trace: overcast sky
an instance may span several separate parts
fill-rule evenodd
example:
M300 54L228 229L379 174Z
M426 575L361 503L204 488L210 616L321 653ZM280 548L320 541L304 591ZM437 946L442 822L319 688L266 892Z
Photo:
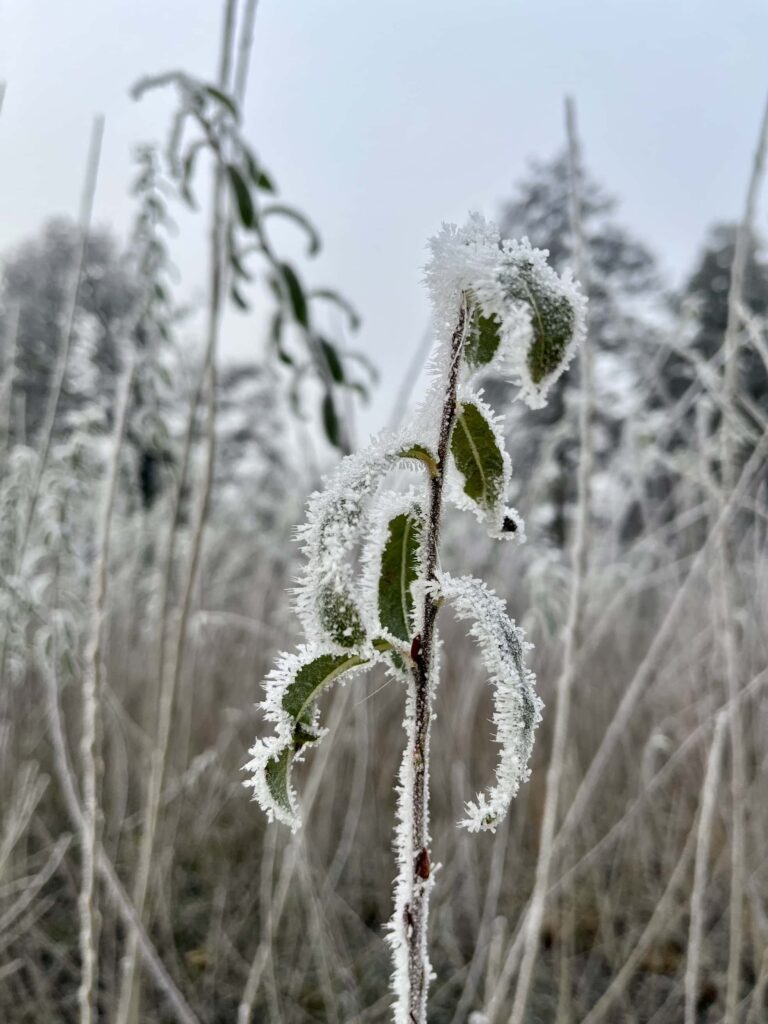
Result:
M586 161L593 174L622 199L622 219L658 252L667 271L678 274L690 264L709 222L738 216L768 83L768 3L763 0L481 0L459 3L452 0L260 0L246 117L247 132L286 198L310 214L322 232L324 252L307 270L310 282L338 286L356 303L366 320L358 343L384 371L380 396L364 423L379 426L426 322L427 308L420 280L425 240L445 220L462 220L471 207L493 216L532 156L547 157L562 143L562 96L576 96ZM0 124L0 249L34 232L50 214L77 211L91 119L96 111L106 114L106 130L94 218L123 232L130 221L130 152L135 141L162 138L170 105L159 96L132 103L127 88L141 74L179 66L212 78L218 44L220 3L215 0L0 0L0 76L8 85ZM185 224L175 257L190 293L202 282L203 224ZM257 349L258 323L242 318L229 324L225 352L241 355Z

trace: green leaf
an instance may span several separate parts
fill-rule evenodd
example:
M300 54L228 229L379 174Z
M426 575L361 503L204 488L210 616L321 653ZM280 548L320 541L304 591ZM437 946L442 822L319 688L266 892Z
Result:
M559 367L573 335L575 323L575 311L568 297L540 283L529 260L516 263L515 273L504 279L505 286L512 297L527 304L530 308L533 339L527 354L527 362L532 381L537 384Z
M326 584L319 593L317 603L318 618L321 626L330 640L346 648L356 647L365 640L365 630L361 616L352 597L343 587Z
M286 747L275 757L268 761L265 770L265 778L270 793L276 803L289 813L293 813L290 798L289 781L290 769L294 754L294 749Z
M289 302L294 316L298 323L305 328L309 328L309 319L307 301L303 288L296 273L288 263L280 263L279 268L288 293Z
M398 458L411 459L415 459L425 464L431 476L436 477L439 472L438 464L433 454L424 446L420 444L415 444L408 448L401 450L398 454Z
M479 408L474 403L465 403L460 409L451 440L451 451L457 468L464 478L464 493L485 511L493 511L504 496L504 460L493 429Z
M322 414L324 430L327 438L332 445L337 448L341 449L341 434L339 422L332 394L330 391L325 394L322 404Z
M488 317L483 316L479 307L475 307L468 336L465 345L465 357L469 367L478 368L491 362L497 352L500 342L499 329L501 325L495 315Z
M341 675L353 668L366 664L370 659L350 654L324 654L301 666L293 680L286 688L282 698L282 706L293 722L292 742L285 747L265 765L265 778L270 794L278 805L290 815L294 814L290 793L290 779L292 764L295 756L304 746L317 742L321 735L314 724L314 705L321 692Z
M341 384L345 383L345 375L341 359L335 347L330 342L323 338L320 338L320 346L331 376L335 383Z
M194 168L196 159L203 146L203 142L196 142L190 146L183 160L180 185L180 191L184 199L191 208L196 209L197 205L191 188L194 175Z
M413 511L395 516L389 523L387 538L383 549L378 587L378 601L379 617L382 627L407 644L413 635L413 611L414 603L410 588L418 574L418 556L421 539L422 523L419 514Z
M320 252L321 242L318 232L309 220L301 213L292 207L282 204L274 204L262 209L262 221L272 215L278 215L292 220L305 231L308 237L308 255L313 256Z
M239 170L232 164L227 164L226 169L237 205L241 221L244 227L253 229L256 219L255 210L249 187Z
M206 93L227 109L233 116L237 120L239 116L237 108L233 99L220 89L212 85L206 84L204 87Z
M230 296L235 305L240 309L248 312L249 308L248 302L233 283L230 287Z
M295 679L286 689L282 699L282 707L298 724L311 725L313 703L322 690L347 670L365 663L368 659L355 655L341 655L325 654L303 666L296 675Z
M261 190L272 193L276 191L275 186L271 178L265 171L261 169L253 153L248 147L244 146L242 150L243 156L249 176L254 185Z

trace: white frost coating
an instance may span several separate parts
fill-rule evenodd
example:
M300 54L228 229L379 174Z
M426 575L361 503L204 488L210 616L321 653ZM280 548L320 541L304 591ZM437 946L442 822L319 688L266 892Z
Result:
M502 332L501 357L503 370L521 390L518 396L532 409L545 407L549 389L568 367L586 332L586 298L569 270L561 276L547 263L548 251L532 247L528 238L517 241L503 241L502 246L503 255L497 283L504 301L509 307L519 302L520 289L530 297L531 290L523 278L523 272L531 277L539 293L554 302L565 300L570 307L572 319L568 340L556 366L537 382L532 378L528 357L533 335L535 313L530 305L524 304L527 317L527 330L524 335L507 329L507 321L501 309L499 315L503 325Z
M401 514L423 515L424 499L423 491L411 488L404 492L384 491L377 499L370 512L367 525L365 547L362 560L362 578L363 614L368 634L386 639L396 647L402 648L403 641L389 632L380 621L378 589L383 551L388 539L390 520Z
M417 419L401 431L385 433L376 438L364 449L343 459L325 482L324 490L313 493L309 498L306 522L296 532L306 558L305 566L298 578L295 590L295 607L310 643L339 639L330 635L324 617L329 595L345 595L353 607L362 613L362 596L354 582L350 555L357 543L367 537L369 525L368 504L380 486L384 475L398 460L399 454L417 443L434 449L430 432L422 430ZM350 636L346 647L354 646L355 638Z
M330 593L347 595L350 602L359 607L359 596L354 585L352 571L348 556L361 535L365 524L366 503L378 486L393 456L391 450L382 444L373 444L363 450L342 460L326 483L325 490L313 493L309 498L306 522L299 528L297 535L306 558L306 565L297 582L295 593L296 608L310 643L331 639L323 619L323 596Z
M504 418L493 410L483 399L483 390L473 391L471 387L465 384L458 391L459 412L463 403L476 405L490 427L502 459L503 468L498 500L489 508L483 506L468 496L464 490L464 479L457 469L453 457L449 461L449 467L446 479L447 486L446 495L456 507L472 513L486 527L491 538L522 543L525 539L524 521L516 511L505 506L505 501L510 485L512 474L512 463L505 445ZM511 519L515 529L505 529L506 519ZM462 428L457 424L454 430Z
M268 763L293 747L295 722L283 706L283 698L287 689L294 681L299 670L321 656L333 653L361 657L361 664L349 668L333 679L343 685L357 672L367 669L380 658L378 652L367 646L356 652L340 649L330 651L327 644L299 645L295 653L282 653L265 681L266 698L258 705L264 714L264 718L275 725L274 733L268 737L257 740L249 752L252 758L243 768L252 775L243 784L253 790L253 799L258 802L271 821L276 819L286 824L294 831L301 825L296 796L289 777L288 788L291 810L287 810L276 800L267 783L265 770ZM315 734L314 739L303 744L293 757L293 763L302 761L306 748L316 745L328 731L318 727L319 709L315 704L312 713L312 729Z
M495 317L499 322L500 343L494 358L477 372L484 374L494 367L521 388L518 397L533 409L545 406L549 388L565 370L585 332L586 300L569 271L560 277L547 263L548 251L534 248L526 237L519 241L501 240L497 226L477 214L471 214L466 226L446 225L430 242L431 257L426 268L426 277L434 308L434 323L438 344L433 364L433 373L439 384L445 377L448 350L457 312L465 293L473 297L484 317ZM534 338L534 318L538 318L542 299L551 304L569 303L571 322L567 340L557 362L539 380L534 380L529 363L529 355ZM478 374L467 371L470 378Z
M495 738L501 749L496 775L496 784L485 794L479 794L476 801L466 804L467 818L459 823L471 831L494 830L503 819L520 786L530 775L528 763L533 747L535 728L541 720L542 703L535 690L535 675L525 667L524 654L533 646L526 642L524 634L507 615L504 602L481 581L470 577L455 578L442 573L442 593L452 604L459 618L473 620L469 633L476 641L493 687Z
M413 865L416 852L412 845L413 823L414 754L413 744L416 697L413 678L409 671L401 675L391 668L390 675L406 680L407 686L406 708L403 724L408 739L400 765L396 787L397 799L397 820L394 839L398 873L394 885L394 913L387 927L387 940L392 950L393 961L392 988L395 995L393 1010L393 1024L413 1024L409 1013L410 995L408 960L408 939L411 927L410 908L413 904ZM430 704L438 681L441 643L435 636L430 684ZM424 893L424 913L428 915L429 899L439 865L433 864L429 879L416 881ZM435 976L428 957L426 929L419 955L423 963L426 977L431 981ZM431 840L427 819L427 844ZM429 786L428 773L424 785Z

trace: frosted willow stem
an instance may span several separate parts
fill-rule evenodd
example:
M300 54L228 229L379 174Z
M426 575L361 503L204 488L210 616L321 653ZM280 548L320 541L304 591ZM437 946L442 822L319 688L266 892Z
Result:
M415 713L408 745L413 768L412 813L412 863L410 867L411 904L405 908L408 948L408 1013L413 1024L425 1024L429 969L427 942L429 880L431 871L429 848L429 746L432 711L432 669L438 600L428 585L424 596L421 634L414 645L413 683ZM462 305L451 342L450 361L437 450L437 471L430 477L427 527L424 546L424 581L429 584L435 583L438 564L439 533L442 515L444 483L451 437L456 418L458 384L461 352L465 340L467 315L466 304Z
M723 393L724 412L721 430L721 509L736 484L735 439L731 419L735 410L738 387L738 369L740 309L759 187L762 179L768 140L768 103L764 111L747 192L743 216L736 234L728 300L727 322L723 344L724 358ZM741 712L735 703L730 716L732 825L731 854L730 934L724 1024L734 1024L739 996L742 945L745 861L745 815L746 773ZM727 527L720 535L717 552L717 589L722 647L728 695L732 701L738 694L740 686L738 660L738 629L731 558L729 553L730 531Z
M510 1024L523 1024L539 949L539 938L551 873L560 786L564 768L571 700L583 614L584 595L589 549L590 494L593 459L592 428L593 381L591 352L588 331L582 342L580 356L579 464L578 469L576 526L572 552L572 577L564 642L563 662L556 688L556 709L554 731L546 782L546 791L534 885L524 927L524 950ZM574 103L569 99L565 101L570 171L570 217L577 276L586 292L585 251L582 231L580 194L581 162Z

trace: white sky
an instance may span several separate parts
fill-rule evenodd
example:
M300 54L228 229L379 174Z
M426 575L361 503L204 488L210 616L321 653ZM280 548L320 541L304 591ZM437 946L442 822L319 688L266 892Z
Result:
M498 0L392 0L378 4L355 0L260 0L247 111L247 132L286 199L310 214L324 237L324 254L307 269L310 283L337 286L355 302L366 320L358 343L384 371L378 398L364 422L374 428L382 422L428 316L420 276L425 240L445 220L461 220L471 207L492 216L531 156L549 157L562 141L562 96L576 96L587 165L622 201L621 217L660 254L664 267L677 273L689 266L709 222L738 215L768 83L768 4L763 0ZM0 250L32 233L53 213L76 213L92 115L106 114L106 130L94 219L124 231L130 221L130 151L134 142L163 137L170 102L157 96L135 104L126 92L139 75L180 66L212 78L218 43L220 2L211 0L0 0L0 78L8 83L0 124ZM175 255L189 293L202 284L204 224L185 222ZM225 351L240 355L259 350L259 315L228 321Z

